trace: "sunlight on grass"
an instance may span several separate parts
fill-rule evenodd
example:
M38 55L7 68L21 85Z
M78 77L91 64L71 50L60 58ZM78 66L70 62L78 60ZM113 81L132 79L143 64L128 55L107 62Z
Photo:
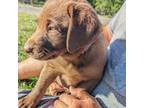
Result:
M24 44L28 38L29 38L36 28L36 24L35 19L36 21L36 16L31 15L24 13L19 13L18 28L18 37L19 35L18 40L18 58L19 62L23 60L28 56L26 54L23 50Z
M27 14L25 13L19 13L18 16L19 17L18 22L18 37L19 35L18 40L18 60L19 62L27 58L27 54L24 52L23 48L26 41L31 35L34 31L36 28L36 16ZM19 79L18 83L19 81L19 88L22 89L32 89L35 84L37 80L37 78L32 78L32 79L20 81Z

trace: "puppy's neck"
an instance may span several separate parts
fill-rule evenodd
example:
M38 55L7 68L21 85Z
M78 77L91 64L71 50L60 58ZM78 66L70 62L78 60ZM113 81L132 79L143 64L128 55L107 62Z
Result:
M65 60L72 63L73 64L77 64L79 61L81 57L81 53L77 52L79 53L71 54L66 54L62 56Z

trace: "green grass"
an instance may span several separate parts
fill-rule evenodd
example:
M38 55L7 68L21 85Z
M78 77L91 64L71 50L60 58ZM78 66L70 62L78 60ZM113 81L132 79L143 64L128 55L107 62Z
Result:
M31 35L34 31L36 28L36 16L27 14L25 13L19 13L18 16L19 20L18 18L18 61L20 62L28 57L28 55L24 52L23 48L26 41ZM22 89L32 89L35 84L37 80L37 78L33 78L28 80L23 80L19 81L21 80L18 81L19 85L19 88Z

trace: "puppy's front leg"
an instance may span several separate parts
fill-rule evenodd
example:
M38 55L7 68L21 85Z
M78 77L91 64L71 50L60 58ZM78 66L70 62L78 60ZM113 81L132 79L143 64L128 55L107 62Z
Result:
M57 77L57 73L56 71L51 65L47 64L46 64L42 70L42 71L39 78L38 82L37 82L35 87L34 88L31 93L19 100L19 108L35 108L35 107L39 101L44 95L47 88L55 79Z

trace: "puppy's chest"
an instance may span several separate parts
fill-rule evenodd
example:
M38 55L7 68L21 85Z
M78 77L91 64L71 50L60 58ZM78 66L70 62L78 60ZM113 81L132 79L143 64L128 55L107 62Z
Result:
M56 61L57 63L58 64L59 64L58 70L62 72L61 73L57 79L57 82L67 87L71 85L75 86L75 85L84 79L83 76L84 75L80 72L80 68L84 66L83 65L82 62L81 62L77 60L72 62L73 61L69 61L65 59L62 57L58 57Z
M78 58L78 57L73 59L72 57L72 59L68 59L61 56L57 57L54 61L56 63L54 63L56 67L57 68L61 69L59 68L63 69L60 71L67 71L67 72L71 71L75 69L79 70L79 69L84 67L85 63L84 64L84 59Z

